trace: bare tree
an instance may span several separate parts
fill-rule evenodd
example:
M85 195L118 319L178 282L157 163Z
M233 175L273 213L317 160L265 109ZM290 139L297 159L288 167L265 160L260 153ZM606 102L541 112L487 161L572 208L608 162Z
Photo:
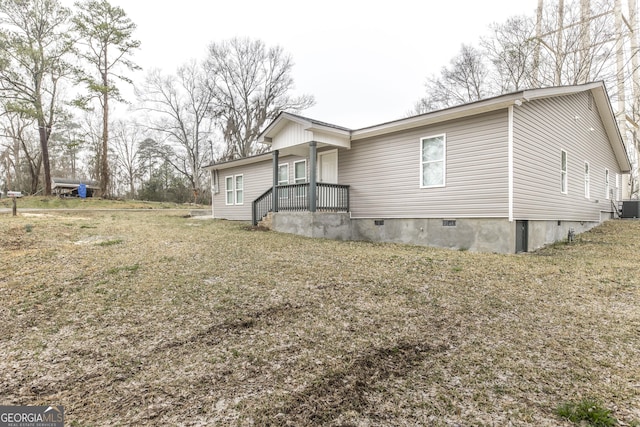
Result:
M207 65L215 98L213 108L225 141L224 159L229 159L245 157L261 151L256 142L257 137L267 123L274 119L281 112L286 111L296 113L314 105L314 98L308 94L295 97L289 94L295 86L291 73L294 64L290 56L284 53L283 49L279 46L267 48L262 41L239 38L235 38L219 43L214 43L209 46Z
M533 80L535 51L538 44L535 38L535 25L532 19L526 16L517 16L508 19L504 24L494 24L490 27L492 31L492 36L481 40L481 46L484 50L485 55L493 68L490 76L500 93L506 93L536 86Z
M128 187L129 197L135 198L135 184L141 175L143 165L139 156L139 145L142 140L142 128L134 122L129 122L120 120L115 123L113 135L113 145L116 158L117 169L120 173L122 179Z
M100 186L103 197L108 194L110 176L109 167L109 102L111 98L121 101L120 91L115 84L115 79L130 83L130 79L118 71L123 67L131 71L141 69L129 57L140 46L140 42L132 38L136 26L126 15L123 9L112 5L106 0L89 0L83 3L76 3L78 11L73 19L75 30L79 33L80 43L85 48L78 51L80 57L85 59L92 70L79 70L80 80L86 84L89 94L77 100L79 106L86 108L91 99L98 98L102 112L102 138L100 161Z
M183 176L188 180L196 201L201 192L204 175L203 166L211 157L209 141L214 131L214 124L210 111L213 100L213 94L205 73L201 66L193 61L180 67L175 75L164 76L159 70L153 70L147 76L143 85L136 87L136 94L142 106L150 115L150 124L148 129L162 136L162 144L156 145L157 154L165 159Z
M42 154L38 140L38 135L36 131L36 121L28 114L21 112L12 112L10 111L3 115L0 127L0 136L5 142L3 145L7 164L13 171L12 175L8 175L7 181L16 189L26 190L31 194L36 194L40 185L40 178L42 166Z
M70 73L70 66L66 60L71 50L71 45L68 30L69 10L65 8L56 0L0 0L0 79L0 97L7 101L6 106L7 110L26 115L35 120L37 125L44 176L45 195L51 195L51 176L49 154L49 140L54 126L62 110L59 101L59 85L62 79Z
M417 113L423 113L436 109L443 108L479 100L494 93L489 82L489 70L483 59L482 52L472 46L463 44L458 55L452 59L449 67L443 67L439 76L431 76L426 82L427 96L418 102L415 107Z

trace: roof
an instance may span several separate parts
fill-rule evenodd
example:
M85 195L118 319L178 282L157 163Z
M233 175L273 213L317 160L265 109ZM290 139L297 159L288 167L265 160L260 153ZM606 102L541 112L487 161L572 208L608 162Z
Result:
M270 144L273 136L277 134L287 123L293 122L303 125L304 129L334 135L353 141L429 125L442 122L521 105L526 102L538 99L557 97L588 91L592 93L599 112L608 138L611 142L615 154L621 169L625 172L630 171L631 166L622 137L620 133L604 82L600 81L580 85L549 87L544 88L523 90L409 117L354 130L290 113L282 112L268 125L258 137L257 141L263 143ZM253 157L207 166L206 169L221 169L226 167L237 166L259 160L257 155Z
M271 157L271 152L266 152L268 153L264 153L233 160L229 160L204 166L203 169L207 170L218 169L224 169L230 167L240 166L256 162L262 160L263 156L265 159Z

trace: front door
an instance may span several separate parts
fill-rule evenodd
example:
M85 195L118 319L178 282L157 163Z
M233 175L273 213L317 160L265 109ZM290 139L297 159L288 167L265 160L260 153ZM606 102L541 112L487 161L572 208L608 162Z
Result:
M516 253L524 252L528 252L528 221L524 220L516 220Z
M338 154L337 150L329 150L331 151L322 152L318 153L318 182L338 184Z

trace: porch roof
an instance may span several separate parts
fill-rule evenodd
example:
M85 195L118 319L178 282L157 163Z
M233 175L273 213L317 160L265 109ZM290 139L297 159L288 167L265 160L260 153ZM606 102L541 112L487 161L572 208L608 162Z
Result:
M351 130L343 127L316 120L290 113L282 112L267 127L258 137L257 142L271 145L271 150L277 150L290 149L293 147L306 145L313 140L321 146L332 146L346 148L350 148L351 140Z

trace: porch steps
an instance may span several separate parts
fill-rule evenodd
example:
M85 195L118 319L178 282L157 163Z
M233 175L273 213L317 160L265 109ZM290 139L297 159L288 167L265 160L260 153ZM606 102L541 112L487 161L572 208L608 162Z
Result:
M261 227L272 230L272 224L273 212L269 211L260 221L258 221L257 227Z

